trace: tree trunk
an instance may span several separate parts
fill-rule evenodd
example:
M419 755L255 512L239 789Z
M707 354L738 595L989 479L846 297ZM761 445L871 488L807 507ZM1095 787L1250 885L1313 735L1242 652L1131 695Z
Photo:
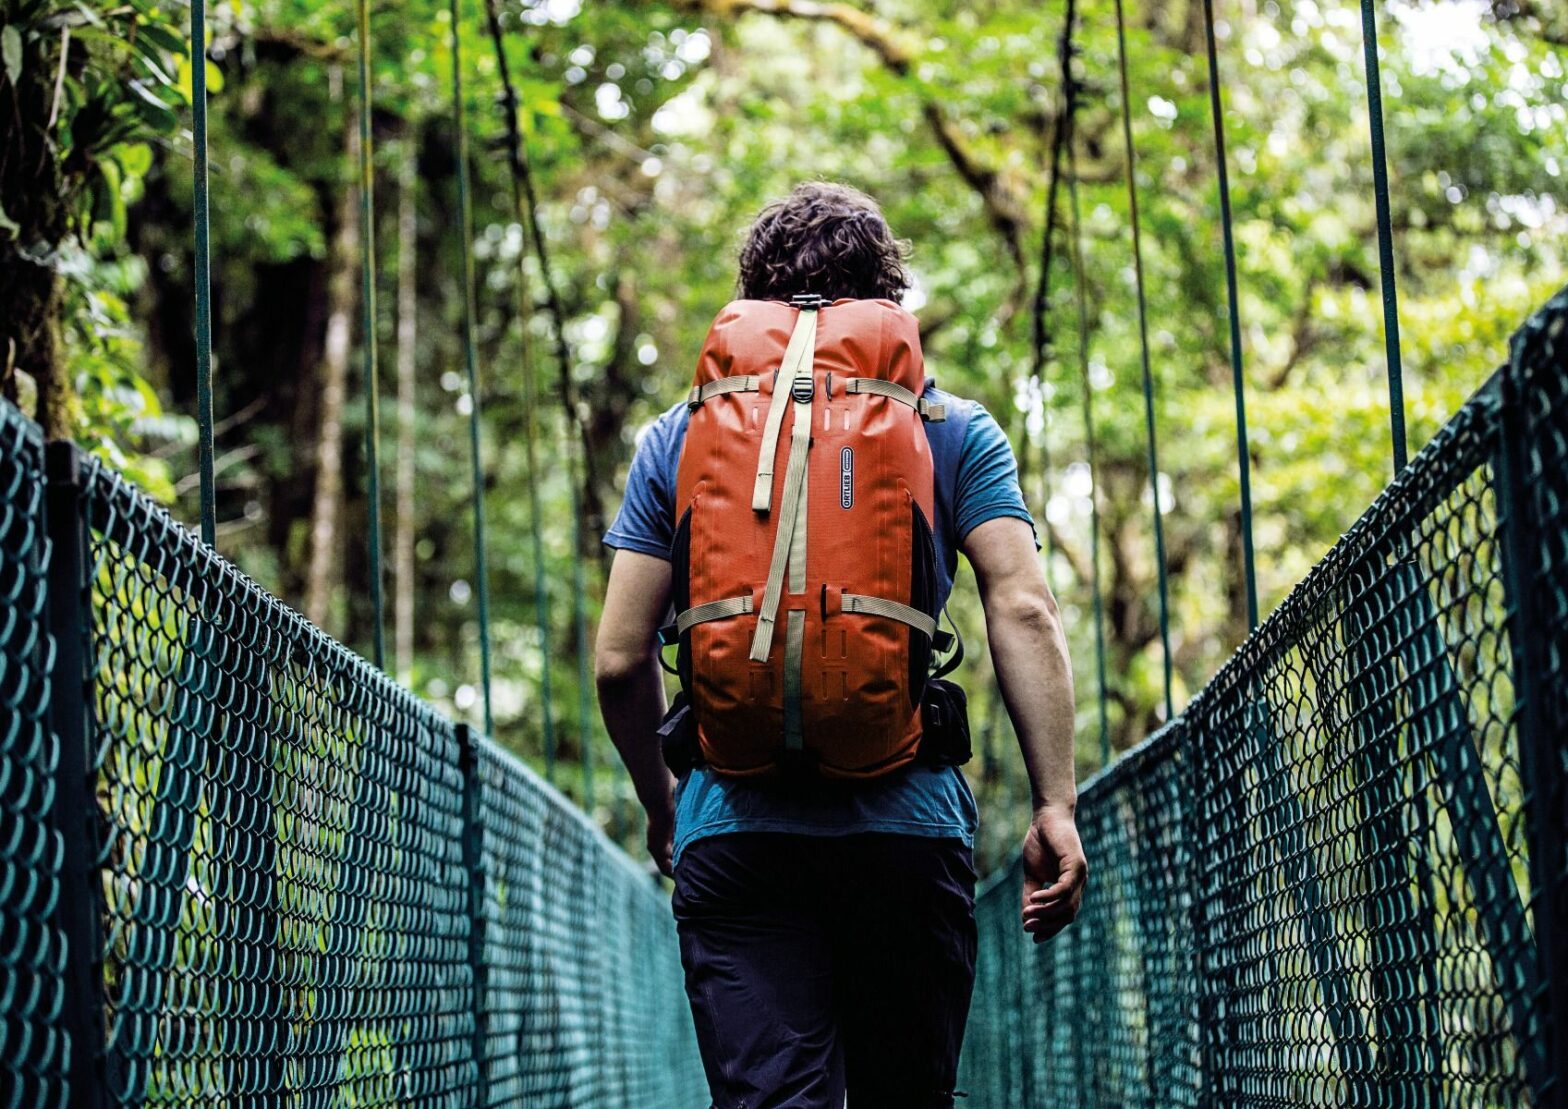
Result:
M416 276L417 216L415 202L418 169L412 143L401 165L399 175L397 290L397 348L396 357L397 403L396 517L394 541L394 633L396 673L405 685L411 678L414 646L415 548L416 529L415 504L414 424L416 401L417 285Z
M328 289L328 322L319 379L319 416L316 441L315 490L311 516L310 545L304 608L307 619L324 629L330 617L334 592L343 572L342 547L338 536L343 500L343 420L348 366L352 344L352 323L358 308L358 273L360 242L358 175L347 175L338 210L337 231L332 243ZM359 156L358 126L351 120L347 129L345 164L356 167Z
M80 411L66 368L60 330L64 296L54 259L70 230L66 179L50 136L55 74L67 40L39 34L26 45L17 83L0 76L0 118L6 119L0 149L0 190L6 223L0 222L0 313L0 384L7 399L18 400L17 375L25 372L37 386L37 417L49 437L67 437L75 432Z

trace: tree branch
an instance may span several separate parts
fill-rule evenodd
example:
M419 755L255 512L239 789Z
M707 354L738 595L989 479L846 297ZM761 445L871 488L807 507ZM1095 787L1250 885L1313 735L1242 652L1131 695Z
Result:
M979 196L992 227L997 231L1022 282L1026 267L1022 238L1026 221L1026 197L1013 181L977 152L941 104L925 94L919 94L923 116L936 141L961 179ZM836 25L876 55L888 70L900 77L910 74L915 56L896 28L874 14L847 3L816 0L679 0L680 6L730 20L744 14L754 13Z

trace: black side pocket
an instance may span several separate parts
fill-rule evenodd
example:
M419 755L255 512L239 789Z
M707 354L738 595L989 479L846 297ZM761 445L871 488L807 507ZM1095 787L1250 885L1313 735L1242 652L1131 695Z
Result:
M670 550L670 558L672 574L672 596L674 611L677 616L690 607L690 535L692 510L689 506L678 522ZM682 690L690 693L692 678L690 632L679 637L676 660L676 671Z
M682 691L676 694L658 730L664 762L671 772L679 778L702 762L694 718L686 692Z
M959 766L968 762L973 755L968 718L966 693L955 682L933 678L927 684L922 705L922 719L923 729L919 756L924 763L936 766Z
M912 553L910 606L934 619L938 616L937 599L936 560L932 530L918 502L911 498L913 548ZM914 628L909 628L909 689L912 704L920 704L930 671L933 649L932 639Z

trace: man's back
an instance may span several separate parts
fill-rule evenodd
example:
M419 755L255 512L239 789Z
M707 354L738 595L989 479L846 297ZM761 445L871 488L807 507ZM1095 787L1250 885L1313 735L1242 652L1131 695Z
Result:
M879 831L958 839L972 847L977 817L974 798L958 768L918 766L905 773L847 788L806 791L782 790L727 777L700 766L682 780L677 795L673 862L689 844L707 836L744 830L827 836ZM944 606L952 590L960 544L973 529L990 520L1010 516L1033 524L1019 489L1016 462L1004 433L981 404L938 389L928 378L924 398L945 406L946 419L925 428L932 452L936 506L932 532L937 554L938 604ZM603 541L609 546L667 560L676 524L676 477L690 416L684 400L665 411L640 434L622 506Z
M601 711L648 815L648 846L661 870L675 879L674 902L689 997L715 1107L842 1109L846 1092L856 1106L951 1107L974 970L974 800L959 769L913 761L869 781L747 780L697 766L677 780L663 761L657 734L666 700L654 633L670 617L679 473L689 418L684 402L663 414L642 434L628 480L625 503L604 540L615 550L596 650ZM942 405L948 419L924 426L930 450L936 608L947 601L960 549L974 568L985 612L992 661L1029 773L1036 808L1023 844L1025 883L1020 925L1040 942L1076 915L1086 870L1073 819L1071 675L1057 610L1045 584L1011 449L996 423L978 404L937 391L927 380L923 396ZM844 186L807 184L761 213L739 257L743 298L786 305L806 293L819 303L878 299L896 305L910 282L899 244L872 200ZM756 628L748 658L759 665L769 657L761 615L733 602L719 610ZM811 397L804 388L789 393L796 406L789 444L810 449L803 408ZM795 550L777 530L769 570L794 563ZM921 412L912 378L902 402ZM778 522L745 520L755 530Z

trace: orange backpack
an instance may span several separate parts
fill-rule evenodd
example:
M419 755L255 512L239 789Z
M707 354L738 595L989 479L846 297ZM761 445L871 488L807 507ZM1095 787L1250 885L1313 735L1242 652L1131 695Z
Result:
M690 418L678 471L672 560L677 665L702 761L720 773L744 777L805 770L829 778L871 778L914 760L922 742L922 702L935 651L950 639L937 629L937 579L932 531L933 463L923 421L944 419L943 407L920 398L925 384L917 321L891 301L797 298L791 303L740 299L726 307L715 320L700 356L689 400Z

